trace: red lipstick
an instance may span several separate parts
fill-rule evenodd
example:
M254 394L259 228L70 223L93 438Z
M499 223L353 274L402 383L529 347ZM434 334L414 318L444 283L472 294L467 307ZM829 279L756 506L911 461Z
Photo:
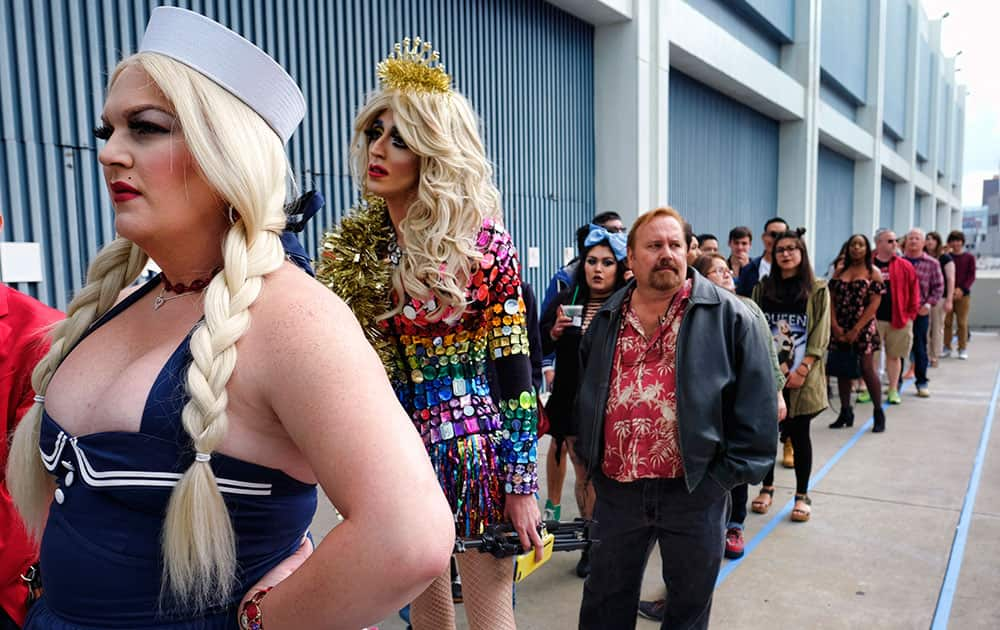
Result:
M375 178L379 178L384 177L388 175L388 171L383 167L379 165L371 164L368 169L368 176Z
M112 199L115 203L125 202L135 198L141 195L141 193L133 187L123 181L111 182L110 187Z

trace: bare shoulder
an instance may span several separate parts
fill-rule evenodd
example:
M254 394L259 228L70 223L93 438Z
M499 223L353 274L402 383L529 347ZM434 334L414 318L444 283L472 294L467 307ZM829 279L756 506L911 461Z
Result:
M873 282L883 282L883 276L880 270L875 265L872 268L871 278Z
M256 328L256 343L266 347L279 344L284 351L300 346L313 346L319 341L341 338L355 330L360 334L360 328L350 310L338 296L319 282L288 262L266 277L262 291L254 305L252 330Z

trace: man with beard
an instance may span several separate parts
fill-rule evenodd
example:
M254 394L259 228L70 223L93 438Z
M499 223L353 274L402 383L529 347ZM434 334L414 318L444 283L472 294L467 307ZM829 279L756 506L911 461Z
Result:
M777 432L777 398L767 339L737 297L719 288L688 266L684 220L673 208L659 208L640 216L628 236L628 261L635 278L598 310L581 344L582 379L577 402L577 451L595 485L600 544L591 554L591 572L585 584L579 623L580 629L634 628L643 573L653 542L659 542L668 597L662 627L707 628L714 586L723 554L725 527L729 512L729 489L738 484L760 482L772 462Z

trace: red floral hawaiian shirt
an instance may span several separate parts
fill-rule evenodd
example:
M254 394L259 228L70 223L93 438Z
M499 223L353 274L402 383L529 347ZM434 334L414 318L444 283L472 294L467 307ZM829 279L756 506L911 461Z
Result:
M605 448L602 469L605 475L620 482L629 482L644 478L676 478L684 475L678 432L676 408L676 339L691 290L691 281L687 280L676 295L657 329L650 338L646 337L639 319L628 299L623 306L623 319L617 342L605 414Z

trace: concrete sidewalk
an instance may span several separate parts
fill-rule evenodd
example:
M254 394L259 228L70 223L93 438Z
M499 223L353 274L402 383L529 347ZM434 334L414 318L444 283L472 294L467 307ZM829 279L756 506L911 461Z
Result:
M986 418L1000 370L1000 337L993 333L976 335L970 345L970 360L945 359L930 374L931 399L918 399L911 386L903 392L903 404L887 410L887 432L870 434L871 405L857 405L854 429L828 430L836 414L829 410L813 421L813 517L805 524L789 522L794 483L793 471L777 467L775 502L768 515L749 514L746 523L747 555L738 562L724 560L712 612L712 628L930 628L935 613ZM1000 628L1000 426L990 436L950 617L950 628ZM519 629L575 629L583 583L573 572L579 554L558 552L546 566L518 585L516 614ZM654 550L646 572L643 595L649 599L663 594L658 551ZM314 523L314 534L326 534L334 521L328 504L322 506ZM571 470L563 493L563 520L575 517ZM406 625L394 616L378 624L383 630L404 629ZM457 607L458 628L467 628L462 607ZM658 624L638 619L638 629L658 628ZM541 462L550 443L545 437L539 449Z

